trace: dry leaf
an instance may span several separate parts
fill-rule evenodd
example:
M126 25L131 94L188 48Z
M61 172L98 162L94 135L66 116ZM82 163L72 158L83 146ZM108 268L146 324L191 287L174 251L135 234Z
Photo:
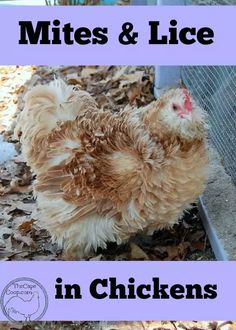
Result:
M27 221L21 224L18 228L18 229L24 233L26 233L30 231L32 227L32 225L37 221L33 219L29 221Z
M200 242L200 241L198 242L192 242L191 247L195 248L194 249L202 251L205 250L206 247L206 243L204 242Z
M27 236L24 236L19 233L15 233L13 236L13 237L16 241L21 242L27 245L28 246L33 246L34 244L33 240L31 240L33 239Z
M96 330L100 329L98 330L143 330L145 329L143 325L144 322L100 322L99 328Z
M98 73L98 69L96 68L92 68L86 67L82 69L81 74L80 73L81 78L87 78L91 76L92 74L96 74Z
M149 260L149 258L145 252L138 246L134 243L131 243L130 246L131 247L130 258L132 260Z
M124 74L119 78L120 80L120 86L118 87L123 88L125 85L130 84L142 82L141 81L144 74L144 72L142 71L136 71L136 72L132 74L128 74L124 75Z
M67 75L67 83L71 85L80 85L80 81L77 73L75 73Z
M102 258L102 254L100 254L98 255L93 257L88 260L92 261L100 261Z
M168 260L183 260L188 252L189 246L190 248L190 243L188 242L185 242L181 243L177 246L168 246L166 250L167 250L168 256L169 257L165 259Z
M141 86L133 86L129 92L128 93L129 100L131 104L134 103L135 99L139 97L140 97L141 93Z

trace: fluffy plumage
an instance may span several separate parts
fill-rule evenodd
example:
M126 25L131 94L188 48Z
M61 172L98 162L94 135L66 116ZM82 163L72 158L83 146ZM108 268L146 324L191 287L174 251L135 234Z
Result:
M26 94L25 107L18 120L16 135L21 135L22 151L28 163L37 176L35 187L42 225L49 230L54 240L63 247L72 258L81 258L100 247L105 248L108 241L120 243L139 231L151 232L161 228L171 226L178 221L182 214L204 189L207 159L205 141L205 116L203 110L198 107L185 89L169 90L158 100L145 107L125 110L119 114L100 110L91 96L87 93L66 85L62 80L56 80L48 86L37 86Z

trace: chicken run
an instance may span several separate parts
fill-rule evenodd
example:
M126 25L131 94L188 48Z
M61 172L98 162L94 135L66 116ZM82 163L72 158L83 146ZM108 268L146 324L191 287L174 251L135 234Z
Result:
M149 199L152 204L152 189L150 194L144 189L148 182L143 184L144 172L153 167L148 162L142 173L133 172L133 167L139 166L139 157L148 157L147 152L152 153L151 157L156 158L152 144L147 137L148 151L140 145L140 139L146 139L141 127L135 127L128 137L123 124L128 124L130 113L134 116L146 109L146 119L152 124L156 113L153 109L159 104L168 101L170 107L177 107L168 115L184 116L180 107L182 101L190 112L193 102L185 89L180 89L172 95L167 95L165 100L155 101L153 94L154 69L150 67L50 67L17 66L13 67L1 67L1 96L2 102L0 110L0 159L1 163L0 180L0 256L1 260L53 260L85 258L87 260L215 260L201 222L196 204L191 204L191 207L182 214L188 203L192 203L203 190L206 157L203 143L200 149L192 154L193 160L176 168L171 167L173 176L179 176L178 195L185 196L182 200L174 194L169 200L164 195L170 196L169 192L162 191L164 204L150 213L149 207L144 203ZM38 144L29 149L34 138L31 134L34 128L36 113L28 121L23 118L25 114L34 103L34 93L39 93L37 100L50 103L55 92L61 101L63 91L73 100L74 112L70 128L62 127L63 131L59 129L66 118L66 112L61 112L62 117L54 120L56 139L47 157L55 157L51 165L44 159L44 165L40 164L45 155L45 146ZM81 247L72 233L64 242L63 229L65 224L54 227L52 204L61 193L64 200L77 204L74 217L92 216L95 209L104 214L117 218L120 232L119 238L112 232L104 239L106 229L100 228L100 242L96 241L91 228L86 228L87 232ZM75 119L78 106L82 112L89 108L87 115L93 131L96 127L97 141L96 150L92 151L95 145L89 145L90 136L86 135L86 122L80 121L84 127L83 141L84 149L76 150L76 127L78 123ZM141 180L144 197L139 200L139 206L144 215L139 222L133 221L129 212L123 208L127 203L127 195L138 194ZM73 158L66 170L69 174L65 176L57 166L57 160L69 159L68 153L76 151L80 168L76 181L70 180ZM111 135L110 139L109 152L105 151L103 141L104 130L109 129L105 121L111 125L114 118L116 127L121 127L118 135ZM162 224L154 222L158 213L161 218L163 205L168 208L168 213L163 215ZM59 145L66 133L72 138L71 145ZM115 172L112 181L108 180L109 172L114 164ZM47 125L51 126L49 117L44 116L40 118ZM154 221L143 225L146 216ZM58 171L53 179L49 176L54 174L48 168ZM67 114L73 112L67 101ZM163 184L168 187L168 172ZM50 197L50 208L44 207ZM182 175L185 179L181 179L181 170L189 172ZM40 220L38 205L43 215ZM163 136L163 145L169 148ZM97 182L92 181L94 176L99 177ZM67 213L60 215L68 220ZM83 100L76 104L76 99L81 100L81 94ZM44 131L42 136L46 137L48 132ZM97 166L91 166L91 159ZM16 139L21 135L21 143ZM116 145L121 138L121 146ZM194 178L189 174L192 170L194 174ZM36 204L39 191L41 195ZM186 189L188 198L183 194ZM43 205L39 205L42 196ZM89 173L88 178L82 173ZM69 212L67 208L60 211ZM123 222L119 219L122 213ZM121 198L117 202L117 194ZM179 217L179 222L173 225ZM54 83L54 87L47 86ZM48 105L44 104L47 111ZM69 221L74 221L72 216Z

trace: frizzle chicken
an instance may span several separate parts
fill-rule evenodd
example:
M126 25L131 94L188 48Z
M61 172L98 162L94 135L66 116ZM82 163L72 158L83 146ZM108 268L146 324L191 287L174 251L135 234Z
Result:
M48 85L41 85L34 88L26 94L24 109L20 115L15 132L22 144L22 151L28 164L36 175L34 188L40 213L39 217L42 225L49 230L53 239L65 249L68 258L83 258L99 247L106 248L107 242L123 242L139 231L149 233L162 228L171 226L177 222L183 212L203 191L206 175L207 160L205 134L205 113L195 102L185 88L179 88L167 91L163 96L145 107L129 109L116 113L99 109L93 98L86 92L67 85L61 80L56 80Z

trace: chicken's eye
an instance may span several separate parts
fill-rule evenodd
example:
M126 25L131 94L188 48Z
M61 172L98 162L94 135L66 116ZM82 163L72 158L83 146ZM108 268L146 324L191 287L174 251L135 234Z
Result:
M175 112L176 111L179 109L179 106L174 103L172 104L172 108Z

